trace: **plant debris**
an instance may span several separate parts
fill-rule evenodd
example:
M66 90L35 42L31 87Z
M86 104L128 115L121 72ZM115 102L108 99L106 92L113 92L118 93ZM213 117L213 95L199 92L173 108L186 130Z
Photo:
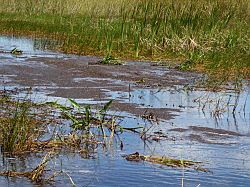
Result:
M138 161L143 161L150 162L150 163L163 165L176 168L192 168L198 171L207 172L209 172L209 170L200 166L201 164L201 162L197 162L189 160L176 159L168 157L162 156L147 156L143 155L138 152L137 152L127 155L124 156L126 160L131 161L140 162Z
M10 53L14 55L20 55L24 52L22 50L15 48L13 48Z
M49 160L51 159L52 153L47 153L49 154L46 154L40 163L36 168L31 171L21 172L12 171L8 171L0 172L0 176L15 177L26 177L30 179L32 181L38 183L42 181L43 181L43 177L44 175L45 169Z

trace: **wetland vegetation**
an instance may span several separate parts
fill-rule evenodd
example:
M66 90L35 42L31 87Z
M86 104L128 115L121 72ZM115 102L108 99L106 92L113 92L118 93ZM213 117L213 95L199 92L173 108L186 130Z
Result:
M0 91L0 159L0 185L4 185L5 178L28 178L33 183L27 185L73 185L87 183L89 178L95 182L92 186L115 186L126 179L125 185L177 185L179 180L184 187L184 173L188 175L186 182L193 186L201 185L208 186L215 184L220 186L229 180L234 186L239 184L243 186L249 183L249 144L249 90L250 58L250 2L246 0L185 0L181 1L165 0L39 0L0 0L0 34L5 36L0 39L0 80L2 84ZM18 38L14 43L9 36L27 36L32 39ZM68 184L63 176L58 180L53 180L63 174L67 177ZM234 161L226 169L224 163ZM213 171L218 172L210 180ZM93 179L95 170L98 179ZM181 70L193 70L188 73ZM204 76L196 71L209 75ZM149 62L135 62L140 60ZM67 55L63 53L80 55Z
M127 61L123 66L118 66L114 63L107 66L105 61L117 61L113 58L104 58L102 63L100 58L70 55L43 50L33 47L39 40L2 36L0 40L2 45L0 56L1 89L0 94L0 145L1 149L0 182L1 186L7 186L6 181L16 185L18 180L23 182L22 186L31 186L40 184L61 186L65 184L80 185L92 182L94 186L117 186L121 177L132 179L131 182L127 181L124 185L151 185L172 184L177 185L181 182L186 184L195 185L203 184L207 187L214 183L220 185L225 182L216 178L229 180L233 185L237 183L248 184L249 178L238 176L232 179L232 175L227 173L241 170L240 174L248 175L249 171L247 164L249 161L248 150L249 142L249 86L244 84L241 92L237 89L231 89L230 84L218 92L210 91L203 87L196 87L195 80L200 77L198 73L186 72L147 62L133 62ZM224 163L232 158L236 161L229 165L227 169L223 169ZM195 180L199 171L199 183ZM95 173L99 180L95 179Z
M0 176L15 177L26 177L36 184L51 183L59 175L65 174L70 180L72 185L75 185L71 177L62 170L47 170L47 165L56 155L64 152L69 153L73 152L78 154L85 158L90 158L95 157L96 149L100 146L105 149L109 149L114 142L120 145L120 149L123 150L123 144L119 136L125 131L133 133L140 134L142 139L146 142L146 136L147 132L152 126L147 129L146 127L135 127L131 128L120 126L117 121L118 116L108 114L108 110L113 101L111 100L103 105L100 109L94 108L89 105L83 106L79 104L73 99L68 99L68 105L62 105L55 102L48 102L40 104L33 103L30 99L31 89L19 90L15 89L10 91L4 90L0 92L0 142L1 152L5 158L28 156L32 154L39 154L43 155L41 162L35 168L30 171L24 171L8 170L0 172ZM145 161L154 164L177 168L189 168L203 172L209 172L209 170L201 167L202 163L189 160L177 159L161 156L155 156L151 155L147 156L142 155L137 152L123 157L129 161ZM26 91L25 97L16 98L11 96L21 91ZM68 129L68 131L57 131L60 125L64 125L63 129ZM47 131L52 127L52 132ZM68 127L67 123L71 124ZM159 139L154 141L161 141ZM152 120L150 117L148 120Z
M0 31L2 34L27 35L38 37L44 37L58 40L62 43L57 49L68 53L72 53L84 55L90 55L105 56L105 59L110 59L112 55L117 58L129 59L134 58L143 60L147 59L165 62L172 65L178 63L178 67L183 70L192 69L208 73L212 78L223 80L238 80L244 78L249 78L250 66L249 56L250 4L248 0L242 0L238 1L234 0L223 1L219 0L212 1L208 0L186 0L182 1L160 0L155 1L147 0L142 0L138 1L132 0L95 0L91 1L85 0L42 0L38 1L26 0L15 0L11 1L1 0L0 15Z

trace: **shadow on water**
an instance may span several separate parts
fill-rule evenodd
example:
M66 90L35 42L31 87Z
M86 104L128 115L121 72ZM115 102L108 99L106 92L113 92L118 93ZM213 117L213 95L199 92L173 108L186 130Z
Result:
M112 146L105 149L101 147L95 150L94 158L87 159L76 153L61 153L52 160L50 168L62 169L69 174L78 186L180 186L183 178L185 186L248 186L250 182L250 104L250 90L249 83L245 83L241 92L225 90L218 92L211 92L187 86L187 84L155 87L143 86L137 82L124 79L128 72L119 72L120 78L83 75L74 74L70 77L64 76L66 82L70 80L69 84L53 81L48 84L42 83L43 79L38 80L39 84L31 85L33 89L30 98L35 102L57 101L62 104L68 105L67 98L71 97L81 104L99 105L111 99L120 105L129 105L142 113L134 113L126 109L117 111L114 107L109 113L122 117L119 125L125 127L143 127L143 135L129 132L122 133ZM61 61L68 59L90 61L91 57L82 57L70 56L55 52L46 51L46 45L55 45L54 43L43 41L19 38L0 37L0 51L7 51L15 47L22 49L25 53L19 57L15 57L7 53L0 53L0 66L2 75L0 79L2 83L1 89L13 90L15 88L29 88L28 83L19 81L20 75L7 68L12 65L33 67L31 72L47 67L53 67L54 63L48 63L46 59L57 59ZM144 162L128 162L122 156L135 152L139 152L145 155L163 155L181 159L186 159L203 162L212 173L202 173L188 169L177 169L165 167ZM23 158L17 157L4 158L1 154L0 170L8 169L22 171L35 167L40 160L39 155L33 154ZM0 177L0 186L12 186L17 184L23 186L35 186L24 178L10 178ZM87 89L98 89L103 99L94 98L89 95L85 97L75 96L76 92L81 92ZM59 176L53 185L58 186L70 185L69 177ZM165 77L164 71L170 73L173 70L154 68L144 74L158 74ZM157 110L170 112L174 117L165 119L163 115L158 115ZM25 97L26 91L18 93L15 97L20 98ZM42 56L41 60L36 59L36 63L27 59L37 58ZM84 70L82 66L74 68L78 71ZM179 76L180 80L185 80L185 76ZM63 94L57 92L67 92L67 97ZM124 142L121 150L120 141ZM125 86L127 89L119 89ZM37 63L43 64L39 67Z

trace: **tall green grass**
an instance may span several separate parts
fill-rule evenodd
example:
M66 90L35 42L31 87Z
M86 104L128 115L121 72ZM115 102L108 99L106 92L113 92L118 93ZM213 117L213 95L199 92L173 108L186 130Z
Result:
M59 49L69 53L104 55L112 55L117 57L162 60L170 59L182 62L180 69L196 69L207 72L215 76L222 75L229 79L233 79L241 74L243 78L249 77L250 38L249 40L250 20L250 2L246 0L185 0L181 1L165 0L158 0L154 1L148 0L94 0L90 1L86 0L42 0L38 1L28 0L11 0L13 1L0 0L0 32L4 33L27 34L32 35L36 34L43 35L47 37L53 37L64 42Z
M39 128L37 125L37 121L34 116L31 112L32 107L32 103L28 101L14 101L9 97L4 95L0 95L0 113L1 111L0 118L0 143L1 151L5 153L18 153L27 150L30 142L34 138L38 136L37 132Z

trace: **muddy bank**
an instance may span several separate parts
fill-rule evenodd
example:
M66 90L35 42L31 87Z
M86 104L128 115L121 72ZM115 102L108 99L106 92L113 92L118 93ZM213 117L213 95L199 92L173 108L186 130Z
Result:
M114 110L119 110L126 111L133 114L139 115L143 115L145 111L154 113L155 116L164 119L170 119L172 111L176 112L177 110L169 108L159 109L146 109L151 106L139 106L134 103L129 104L129 101L133 97L130 93L141 88L155 88L160 90L161 88L172 87L174 88L179 85L191 84L200 77L198 74L187 72L181 72L175 69L169 69L163 66L157 66L156 64L145 62L128 62L124 65L104 65L98 64L98 58L94 57L70 57L66 58L54 57L56 58L36 57L35 55L28 57L23 56L13 57L9 57L4 63L0 63L1 68L0 73L3 76L3 86L5 81L4 77L8 77L8 84L27 86L32 88L45 90L49 92L48 96L68 98L90 98L97 101L107 97L107 93L114 92L126 92L130 95L125 96L128 101L127 103L121 102L117 99L113 107ZM15 63L11 62L15 59Z

